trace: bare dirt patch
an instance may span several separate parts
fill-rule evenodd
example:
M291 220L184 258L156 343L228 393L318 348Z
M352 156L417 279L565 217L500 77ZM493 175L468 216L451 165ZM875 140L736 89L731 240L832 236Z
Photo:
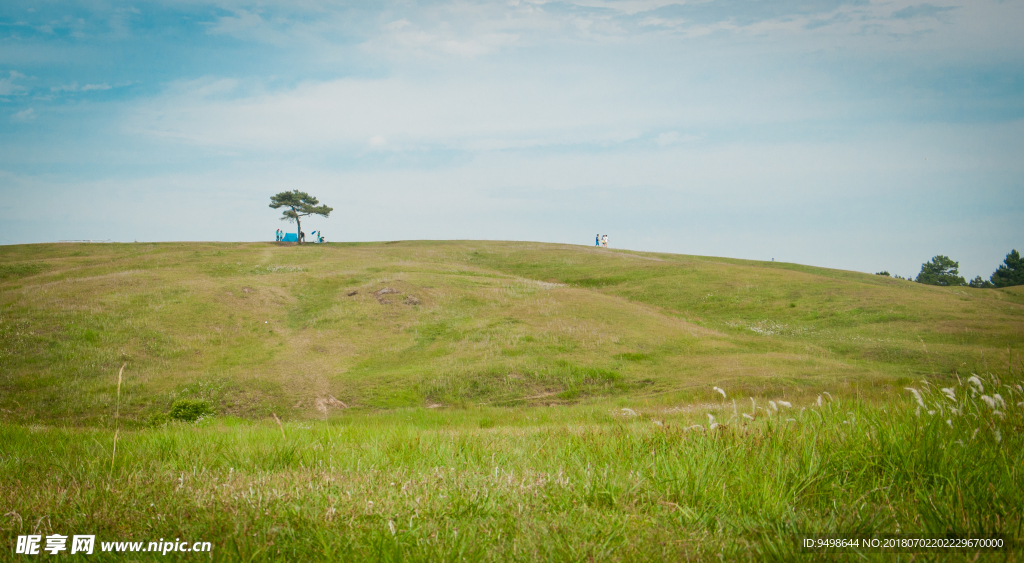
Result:
M317 410L325 416L330 408L345 409L349 408L347 404L339 400L332 396L329 395L325 397L317 397L314 401L314 405Z
M374 294L378 301L382 305L391 303L391 301L384 296L394 294L401 294L398 290L388 287L384 287L376 292Z

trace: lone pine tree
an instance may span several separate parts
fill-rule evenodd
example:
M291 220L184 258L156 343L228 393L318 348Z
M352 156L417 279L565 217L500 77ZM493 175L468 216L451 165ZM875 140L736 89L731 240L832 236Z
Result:
M302 244L301 218L312 215L320 215L327 218L334 209L325 205L320 205L317 198L307 193L295 190L278 193L271 197L271 203L269 207L276 209L287 207L283 212L282 220L296 222L297 226L298 243Z

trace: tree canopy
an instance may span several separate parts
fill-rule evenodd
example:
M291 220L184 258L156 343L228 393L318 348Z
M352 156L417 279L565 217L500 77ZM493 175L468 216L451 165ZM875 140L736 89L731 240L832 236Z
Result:
M987 280L983 280L981 276L977 276L967 284L974 288L989 288L994 287L992 283Z
M933 256L932 261L922 264L921 270L916 279L917 282L930 285L945 286L963 286L967 285L966 281L958 273L959 263L943 255Z
M1006 287L1020 285L1024 285L1024 262L1016 249L1013 249L1006 257L1004 261L991 276L991 282L996 287Z
M307 193L295 190L278 193L271 197L271 203L269 207L276 209L283 207L288 207L283 212L282 220L296 222L298 231L298 243L302 244L301 218L312 215L320 215L326 218L334 209L320 204L317 198Z

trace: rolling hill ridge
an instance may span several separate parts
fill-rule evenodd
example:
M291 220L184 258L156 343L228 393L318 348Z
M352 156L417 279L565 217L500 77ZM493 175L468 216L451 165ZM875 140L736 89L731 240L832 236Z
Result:
M118 367L126 363L121 416L140 424L178 398L207 398L221 414L252 417L324 418L337 409L560 404L593 401L641 400L663 404L710 399L715 384L758 396L796 397L828 391L870 397L914 379L1024 369L1015 346L1024 341L1024 288L986 289L933 287L879 276L783 263L623 251L571 245L477 241L402 241L293 246L270 243L189 243L9 246L0 248L0 414L7 421L102 425L112 411Z

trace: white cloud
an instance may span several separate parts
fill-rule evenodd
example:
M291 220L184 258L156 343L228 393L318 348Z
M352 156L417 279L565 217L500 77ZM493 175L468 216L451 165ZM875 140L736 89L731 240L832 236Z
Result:
M233 16L225 16L217 18L208 28L208 33L227 35L240 39L281 45L287 43L288 35L280 29L281 25L276 25L265 20L261 14L241 9L236 9Z
M660 17L655 17L647 17L640 21L638 25L641 27L657 27L676 28L685 24L687 20L679 19L668 19Z
M26 122L34 120L36 118L36 114L33 108L29 108L16 113L11 116L11 121L22 122Z
M655 143L662 147L675 144L699 141L702 137L690 134L681 135L676 131L660 133L655 139Z
M363 44L363 50L369 52L378 51L394 55L398 54L419 56L442 55L452 55L462 57L478 57L518 43L521 35L494 26L487 20L473 21L470 29L463 29L444 23L429 30L412 23L407 19L399 19L383 25L379 35Z
M294 88L268 94L238 95L237 82L201 81L173 86L163 97L139 105L129 118L128 129L150 135L179 139L192 144L215 147L289 151L320 149L332 150L365 148L368 138L376 147L382 138L398 149L437 147L490 150L503 148L557 144L617 142L640 135L644 129L674 111L672 107L632 105L632 84L562 79L539 88L535 78L488 75L426 78L348 79L304 83Z
M669 6L686 4L686 0L575 0L571 0L571 4L587 7L607 9L629 15L645 12Z
M702 54L667 56L639 62L630 59L606 60L602 51L573 59L551 57L528 65L496 65L486 61L436 65L383 78L349 78L304 82L292 87L269 90L267 83L210 78L171 84L161 96L137 103L122 124L127 130L149 136L177 139L187 144L221 149L293 152L324 151L357 154L385 139L390 150L398 151L437 148L479 151L572 145L608 146L674 129L703 131L721 125L744 127L820 118L847 102L843 100L808 100L804 94L808 77L793 73L781 82L776 73L757 68L757 62L739 61L728 66L732 84L724 89L716 83L720 70L701 60ZM661 145L697 140L679 133L658 139ZM662 68L695 69L701 79L690 79L691 71L662 74Z
M77 92L100 91L109 90L113 87L106 83L93 84L89 84L79 87L78 82L71 82L73 83L50 87L50 91L55 93L64 92Z
M205 77L196 79L175 81L169 84L166 93L169 97L180 100L197 100L236 95L242 85L241 80L231 78Z
M25 75L16 71L10 70L7 78L0 78L0 95L18 95L26 92L27 88L19 84L16 84L15 81L25 78Z

